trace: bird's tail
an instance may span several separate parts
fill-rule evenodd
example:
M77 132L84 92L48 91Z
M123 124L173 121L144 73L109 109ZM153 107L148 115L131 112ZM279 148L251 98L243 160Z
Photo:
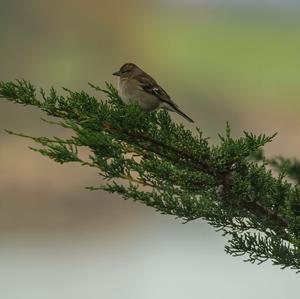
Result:
M194 123L194 122L191 118L181 111L175 103L171 102L163 102L162 104L162 108L166 109L167 110L172 111L177 113L183 117L188 121L192 123Z
M192 123L194 123L194 121L188 116L179 109L180 108L174 107L174 111L176 112L183 117L188 121Z

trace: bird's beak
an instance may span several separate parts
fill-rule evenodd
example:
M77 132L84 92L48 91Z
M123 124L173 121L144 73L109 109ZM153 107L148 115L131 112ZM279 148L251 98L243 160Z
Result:
M116 71L118 72L114 72L112 75L116 76L120 76L120 71Z

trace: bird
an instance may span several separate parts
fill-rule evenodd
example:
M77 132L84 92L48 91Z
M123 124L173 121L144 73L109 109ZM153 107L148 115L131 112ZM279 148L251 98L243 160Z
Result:
M170 97L164 89L158 84L154 78L153 78L134 63L124 63L119 70L113 73L114 76L118 76L118 92L121 98L125 104L137 103L143 111L148 112L156 111L160 108L175 112L182 116L188 121L192 123L194 122L191 118L181 111L178 106Z

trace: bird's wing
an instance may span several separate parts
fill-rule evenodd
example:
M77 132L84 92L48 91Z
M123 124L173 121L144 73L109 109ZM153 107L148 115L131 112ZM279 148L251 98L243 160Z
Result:
M139 86L143 91L147 93L155 96L160 99L163 103L163 108L164 108L171 111L175 111L186 119L191 122L194 122L191 118L181 111L177 105L172 101L170 97L163 88L159 86L155 80L150 76L148 74L144 73L145 74L140 74L134 78L138 82Z
M160 86L158 84L152 77L147 74L140 74L142 75L138 75L135 79L140 82L139 83L142 90L150 94L157 96L161 101L166 103L175 108L178 106L172 101L170 97L164 89Z

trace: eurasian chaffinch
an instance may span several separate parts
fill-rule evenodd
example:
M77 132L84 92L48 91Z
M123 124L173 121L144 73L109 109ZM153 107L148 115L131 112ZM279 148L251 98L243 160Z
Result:
M182 116L190 122L194 122L192 119L182 112L162 87L160 87L156 81L149 75L136 65L132 63L125 63L120 69L120 70L112 74L119 77L118 84L118 91L120 96L127 105L136 101L143 110L149 112L154 111L160 108L163 108L167 110L176 112Z

